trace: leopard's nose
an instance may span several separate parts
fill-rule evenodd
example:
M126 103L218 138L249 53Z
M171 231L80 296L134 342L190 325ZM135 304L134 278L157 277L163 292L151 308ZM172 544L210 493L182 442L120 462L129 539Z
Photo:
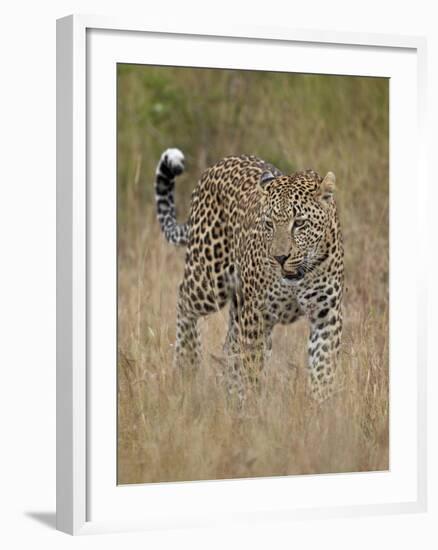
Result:
M283 266L285 262L289 257L289 255L280 255L278 256L274 256L274 257L278 263L282 266Z

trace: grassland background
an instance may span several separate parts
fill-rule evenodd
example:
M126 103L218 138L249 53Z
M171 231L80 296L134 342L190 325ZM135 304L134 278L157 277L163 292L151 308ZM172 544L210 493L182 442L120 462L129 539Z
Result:
M376 470L389 468L388 270L388 153L388 81L384 79L118 65L118 483L129 483ZM204 367L190 379L183 379L172 367L177 287L182 275L184 252L164 242L154 215L153 188L154 168L164 148L176 145L186 154L186 172L177 180L176 201L179 220L186 220L192 189L203 170L224 155L246 153L260 156L286 172L310 167L323 174L332 169L338 181L337 201L344 233L346 274L343 341L339 369L343 390L320 407L311 401L306 388L306 341L308 330L305 320L275 329L273 351L259 395L250 395L243 412L228 405L220 368L210 354L220 355L228 319L226 309L202 321Z

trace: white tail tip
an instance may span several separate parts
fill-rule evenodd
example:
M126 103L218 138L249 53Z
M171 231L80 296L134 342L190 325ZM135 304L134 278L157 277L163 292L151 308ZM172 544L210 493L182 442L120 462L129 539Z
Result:
M165 159L167 163L174 173L181 173L184 169L184 155L179 149L175 148L168 148L162 155L161 160Z

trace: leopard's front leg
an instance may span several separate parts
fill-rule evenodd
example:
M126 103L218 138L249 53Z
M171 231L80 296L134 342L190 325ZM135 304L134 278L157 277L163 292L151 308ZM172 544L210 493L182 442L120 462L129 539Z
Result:
M312 395L319 403L331 397L336 386L335 379L335 375L341 342L342 326L342 312L340 302L338 299L333 307L326 307L314 308L309 316L310 324L310 332L308 346L308 356L309 378L310 386Z
M301 308L309 320L310 330L308 345L308 359L309 381L312 396L320 403L332 395L336 386L336 368L341 344L342 326L342 310L341 305L343 290L342 285L337 277L328 277L326 283L322 285L320 280L314 281L314 285L307 285L297 291L297 298Z
M224 348L226 354L228 367L228 387L230 394L237 394L242 402L248 387L256 387L266 358L269 354L271 346L270 337L272 327L267 327L264 321L262 304L252 296L242 292L234 294L230 309L230 320L228 333Z
M241 363L242 373L247 383L252 384L256 384L264 365L265 356L267 352L267 341L265 331L262 307L258 300L252 299L247 297L243 305L239 320L239 331Z

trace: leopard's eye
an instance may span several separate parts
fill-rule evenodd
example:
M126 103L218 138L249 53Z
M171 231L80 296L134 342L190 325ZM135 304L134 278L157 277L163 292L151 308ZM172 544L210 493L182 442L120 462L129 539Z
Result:
M274 225L272 221L268 219L265 219L264 222L265 227L269 230L273 230L274 229Z
M293 228L293 229L297 229L302 227L306 224L307 220L305 219L297 219L294 221Z

